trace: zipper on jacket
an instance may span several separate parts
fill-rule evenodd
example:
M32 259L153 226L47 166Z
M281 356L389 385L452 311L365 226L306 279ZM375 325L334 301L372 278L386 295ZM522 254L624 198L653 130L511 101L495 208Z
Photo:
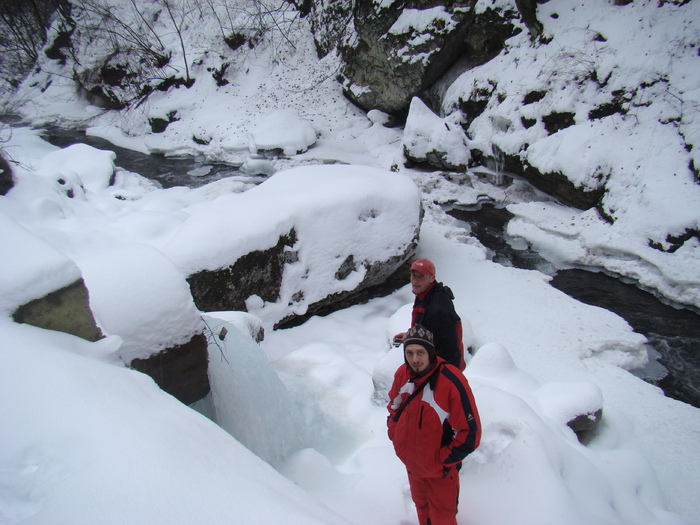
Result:
M424 407L422 404L421 407L419 421L418 428L421 429L422 429L422 422Z

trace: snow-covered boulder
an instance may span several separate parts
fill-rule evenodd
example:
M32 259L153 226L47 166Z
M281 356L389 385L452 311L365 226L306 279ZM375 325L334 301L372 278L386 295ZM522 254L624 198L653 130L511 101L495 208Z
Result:
M70 198L83 198L87 195L100 193L111 185L115 172L114 161L117 155L111 151L97 149L83 143L76 143L65 148L52 152L41 159L35 173L42 178L43 182L61 190Z
M317 134L311 123L302 117L295 110L287 109L273 112L266 116L256 123L250 137L250 154L269 152L275 153L280 152L287 156L291 156L305 151L316 142Z
M304 315L384 281L412 256L417 243L422 216L421 194L415 183L407 176L366 166L330 165L295 168L277 173L258 187L241 194L223 194L205 205L189 209L190 216L162 249L187 277L196 305L201 311L244 310L256 314L269 325Z
M103 336L96 324L89 302L88 293L79 268L72 260L59 252L47 243L4 214L0 212L0 236L3 240L3 247L0 253L0 312L6 315L11 315L15 321L49 329L66 332L94 342Z
M467 137L461 125L461 112L456 112L444 118L438 116L417 97L413 97L404 130L403 141L404 153L409 160L419 163L426 163L440 169L464 172L471 158Z
M174 265L158 249L142 244L134 244L116 247L84 258L81 263L86 282L91 293L91 303L101 327L109 334L119 336L123 341L117 356L126 364L151 376L161 388L186 404L190 404L206 396L209 391L207 348L203 321L193 302L186 280Z

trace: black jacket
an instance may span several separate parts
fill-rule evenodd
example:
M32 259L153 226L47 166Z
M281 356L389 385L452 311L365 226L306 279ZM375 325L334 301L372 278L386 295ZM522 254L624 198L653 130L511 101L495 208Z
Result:
M461 319L456 312L453 303L454 296L450 288L436 281L422 300L417 295L414 301L412 316L412 325L421 324L433 333L435 349L437 354L451 364L462 370L464 369Z

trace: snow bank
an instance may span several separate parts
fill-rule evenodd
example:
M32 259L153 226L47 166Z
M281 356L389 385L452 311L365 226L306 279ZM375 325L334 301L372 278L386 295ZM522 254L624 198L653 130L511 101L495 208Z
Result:
M514 523L511 509L504 505L495 505L496 501L530 501L537 509L536 516L531 513L521 514L516 522L523 525L547 523L585 524L596 523L680 523L674 515L657 510L664 507L657 479L650 465L639 452L631 448L619 450L609 456L592 453L578 442L574 434L559 417L564 413L576 413L584 406L600 408L601 397L592 384L593 397L578 385L551 383L542 385L516 367L510 355L502 345L491 343L479 348L466 371L481 413L483 429L481 446L465 462L462 478L466 512L472 520L482 523ZM544 412L537 401L541 395L547 400ZM552 411L551 403L560 404L559 410Z
M186 343L196 334L202 332L204 327L200 314L195 306L186 280L171 261L155 248L141 244L119 246L81 259L83 275L90 294L90 305L98 324L106 334L119 336L123 341L119 354L123 361L128 364L134 359L145 359L167 348Z
M582 4L573 0L537 5L537 15L544 27L544 41L532 45L525 31L507 41L506 50L487 63L462 74L446 91L442 109L447 115L459 107L459 101L488 97L488 106L471 124L468 133L473 145L488 154L494 145L505 153L516 156L545 173L562 173L578 188L589 190L605 187L605 194L599 206L608 219L588 213L570 214L566 233L551 228L559 221L551 205L543 212L537 202L508 208L519 217L508 232L527 240L535 249L550 252L553 245L560 244L555 264L599 268L631 279L675 302L700 308L700 268L688 262L700 258L700 245L692 234L700 229L700 190L691 167L698 166L697 116L700 105L700 70L687 65L697 59L699 4L691 2L679 6L672 3L637 2L626 6ZM555 132L547 131L543 119L556 113L572 113L573 124ZM672 245L672 239L691 234L680 249ZM507 126L493 126L500 121Z
M150 378L137 372L76 354L99 354L84 347L101 346L74 337L0 320L0 416L5 423L0 448L0 522L11 524L99 523L106 524L141 523L183 524L236 522L256 524L271 523L317 524L344 523L236 441L222 429L160 390Z

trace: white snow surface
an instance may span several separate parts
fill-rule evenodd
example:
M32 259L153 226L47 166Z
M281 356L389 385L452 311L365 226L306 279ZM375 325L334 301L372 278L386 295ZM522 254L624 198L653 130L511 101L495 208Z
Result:
M694 21L700 17L700 4L693 2L680 6L649 1L635 2L634 8L572 1L538 4L537 12L549 44L530 45L527 31L509 39L507 51L480 67L465 72L448 87L442 109L447 115L457 108L461 99L482 90L499 94L469 127L469 137L489 152L492 144L509 155L517 155L544 173L564 173L575 186L592 191L605 182L607 190L601 209L615 221L611 224L598 213L571 213L561 229L559 208L530 203L508 208L519 217L508 231L547 253L552 244L570 246L556 254L557 264L595 267L630 278L676 302L700 308L700 265L688 263L700 257L700 244L694 236L673 254L654 248L652 244L671 250L669 238L700 229L700 188L689 165L700 166L700 69L696 65L700 32ZM576 124L549 135L541 117L554 113L573 113ZM616 102L623 110L589 121L589 112ZM525 104L527 94L541 92L545 98ZM538 120L527 128L523 119Z
M404 149L412 158L425 159L429 153L444 152L444 161L445 165L453 168L466 167L471 159L468 139L461 126L461 114L456 112L446 118L442 118L435 114L418 97L414 97L411 102L408 117L404 128L403 141Z
M282 282L279 300L272 304L249 305L248 310L273 323L285 317L293 304L294 313L305 314L307 306L324 298L329 294L354 289L366 275L365 262L385 261L396 255L405 253L419 226L421 202L419 190L409 177L372 167L344 165L324 166L318 165L294 168L279 172L260 185L244 193L222 195L211 201L185 209L182 213L190 215L164 246L162 251L188 275L203 269L213 270L230 265L240 257L255 250L265 250L275 245L281 236L294 232L296 244L287 250L295 252L296 261L288 265ZM348 257L352 257L358 268L341 281L334 274ZM300 291L304 291L302 299L293 299Z
M483 422L482 444L462 468L459 525L694 525L700 522L700 410L672 399L627 371L647 361L645 339L616 314L578 302L551 287L545 274L500 266L488 260L486 249L439 206L444 202L473 204L487 196L517 214L508 229L544 250L559 265L586 263L633 276L673 300L698 305L698 243L691 239L673 254L650 249L647 241L698 223L698 185L688 184L688 155L668 126L678 126L689 141L697 140L699 71L696 67L698 2L680 6L640 1L622 7L562 0L538 5L538 14L561 54L533 53L526 33L512 38L508 52L457 82L447 95L457 97L491 76L521 95L547 79L537 74L549 70L556 84L592 57L612 86L671 78L645 94L654 104L635 106L639 125L614 116L546 137L542 130L493 125L497 116L516 123L545 102L551 108L595 106L597 95L571 89L551 90L552 99L524 107L512 96L473 124L473 140L493 140L504 152L524 134L535 147L530 162L570 167L583 184L593 184L603 159L611 190L605 201L618 220L608 225L597 213L558 206L520 180L497 187L475 173L447 176L402 168L402 130L383 127L381 114L365 115L345 100L333 78L336 57L318 60L304 19L292 25L294 47L271 34L228 73L232 86L217 89L205 67L216 67L218 28L201 20L189 60L202 59L193 88L154 94L147 107L117 114L100 112L75 96L67 74L48 84L33 76L23 88L24 113L36 123L92 118L90 132L134 150L194 155L240 163L256 157L250 142L265 144L265 118L281 110L292 110L314 128L315 144L306 126L273 141L279 149L303 153L270 161L276 173L252 191L236 177L197 188L160 188L139 175L114 168L114 155L82 145L58 150L27 128L16 128L2 149L13 162L17 184L0 202L0 229L4 243L0 292L0 524L73 523L417 524L405 472L386 435L386 388L403 355L389 345L391 336L409 325L411 288L283 330L271 329L284 308L250 299L251 312L211 312L201 318L186 290L182 266L218 264L212 232L237 232L223 248L229 251L261 234L287 232L290 224L304 224L311 232L298 243L313 265L341 252L320 253L309 248L331 238L323 223L341 228L338 249L389 250L416 211L415 183L423 191L425 213L417 255L435 261L438 279L452 288L465 326L465 344L476 349L466 370ZM211 396L189 408L158 389L152 379L123 366L131 347L166 344L202 326L209 337ZM14 322L8 314L23 301L69 284L83 275L97 319L110 336L96 343ZM571 417L603 407L603 417L596 435L584 446L565 424ZM175 109L181 117L162 134L149 133L147 119ZM239 219L229 202L276 223L277 230ZM328 282L299 276L305 293L318 293ZM266 339L258 345L248 335L265 327ZM369 236L366 224L391 219ZM675 124L658 123L662 106ZM673 109L677 96L684 101L679 121ZM605 33L606 43L589 38L594 31ZM317 166L328 161L351 164L335 168ZM346 192L350 203L333 216ZM207 145L192 141L192 134L210 139Z

